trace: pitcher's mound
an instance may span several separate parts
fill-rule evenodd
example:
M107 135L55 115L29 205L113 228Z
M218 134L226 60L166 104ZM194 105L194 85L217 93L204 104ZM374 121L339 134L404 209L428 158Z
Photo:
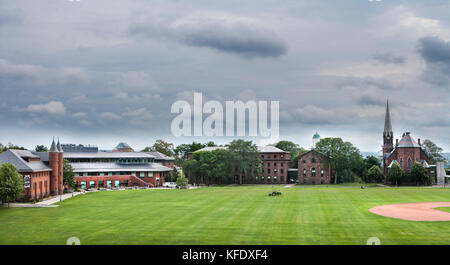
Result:
M450 213L448 212L437 210L432 208L443 207L450 207L450 202L428 202L426 203L410 203L394 204L377 206L368 210L371 212L383 216L406 220L417 221L450 221Z

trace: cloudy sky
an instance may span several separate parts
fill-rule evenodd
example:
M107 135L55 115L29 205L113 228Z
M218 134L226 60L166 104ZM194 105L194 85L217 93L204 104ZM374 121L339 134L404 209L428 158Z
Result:
M194 92L201 92L206 100L278 100L280 104L280 137L310 148L312 135L317 131L323 137L340 137L351 142L363 151L380 151L386 100L390 102L394 133L397 138L408 129L415 138L430 139L450 152L450 50L450 1L407 1L385 0L378 2L359 0L338 1L264 0L200 0L194 1L172 0L139 0L129 1L83 0L76 2L66 0L0 1L0 143L10 142L30 148L38 144L49 145L52 136L59 136L63 143L95 144L104 149L112 148L121 140L138 150L161 138L177 143L212 140L198 137L176 138L170 132L170 123L175 114L170 113L171 104L178 99L192 102ZM227 143L231 138L221 137L211 139L219 143ZM252 138L257 143L264 143L268 139Z

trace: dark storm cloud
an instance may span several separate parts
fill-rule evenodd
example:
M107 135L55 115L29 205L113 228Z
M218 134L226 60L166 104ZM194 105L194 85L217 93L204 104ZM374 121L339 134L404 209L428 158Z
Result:
M381 63L390 64L401 64L406 62L406 58L401 56L397 56L389 53L380 53L373 56L373 59Z
M155 37L161 37L174 40L187 45L197 47L205 47L219 51L238 55L245 58L268 57L278 57L286 54L287 50L286 43L273 32L258 24L242 19L225 18L219 19L208 17L202 18L188 19L177 21L167 26L163 24L156 25L152 22L133 24L128 30L129 35L142 35L150 38Z
M450 68L450 42L441 39L436 37L425 37L418 40L418 51L419 53L426 63L426 68L423 73L422 78L427 82L438 85L448 86L449 82Z

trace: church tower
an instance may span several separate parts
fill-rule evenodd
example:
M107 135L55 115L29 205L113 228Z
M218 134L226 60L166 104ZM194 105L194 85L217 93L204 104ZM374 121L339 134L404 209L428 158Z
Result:
M385 119L385 123L383 135L383 151L382 149L383 155L383 162L386 172L386 167L385 163L386 159L386 154L387 154L391 153L394 147L393 144L393 133L392 129L391 118L389 108L389 104L387 100Z

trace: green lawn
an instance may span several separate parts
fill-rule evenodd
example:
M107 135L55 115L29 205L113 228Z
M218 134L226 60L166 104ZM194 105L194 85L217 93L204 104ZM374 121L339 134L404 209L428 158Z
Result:
M291 188L277 187L284 194L280 197L270 197L266 195L273 190L270 186L253 186L204 188L193 190L145 190L100 192L83 195L63 201L58 208L0 208L0 244L64 244L69 237L78 237L82 244L365 244L369 237L378 237L382 244L450 244L450 222L420 222L399 220L380 216L371 213L367 210L374 206L393 203L450 201L450 189L438 188L367 188L363 190L356 186L327 186L295 186Z
M441 207L437 208L434 208L442 211L450 212L450 207Z

